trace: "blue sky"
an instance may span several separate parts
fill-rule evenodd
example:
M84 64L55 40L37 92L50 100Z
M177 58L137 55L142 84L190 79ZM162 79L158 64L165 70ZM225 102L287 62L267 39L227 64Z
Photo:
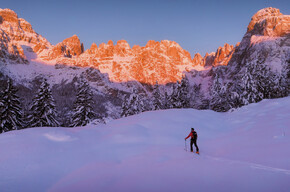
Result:
M234 45L241 40L244 34L252 16L259 10L266 7L278 7L283 14L290 14L290 4L288 0L241 0L237 1L233 0L166 0L122 0L118 1L108 0L99 1L77 0L0 0L0 4L1 8L9 8L15 11L19 17L23 18L30 22L35 31L47 38L52 44L56 44L66 38L76 34L84 44L86 50L94 42L98 44L111 40L115 43L121 39L127 40L131 47L135 44L145 46L148 40L154 40L158 41L166 39L175 41L188 51L193 55L198 52L203 55L207 52L214 52L218 47L228 43Z

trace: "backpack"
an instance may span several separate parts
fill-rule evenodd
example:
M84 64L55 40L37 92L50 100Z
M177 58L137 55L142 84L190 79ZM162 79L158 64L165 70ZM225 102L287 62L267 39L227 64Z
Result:
M197 134L194 130L192 133L193 133L193 138L191 139L197 139Z

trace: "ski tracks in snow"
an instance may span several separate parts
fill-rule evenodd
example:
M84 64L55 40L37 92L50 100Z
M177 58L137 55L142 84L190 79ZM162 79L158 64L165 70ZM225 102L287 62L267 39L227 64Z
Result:
M279 173L286 174L290 176L290 170L286 169L272 167L259 164L255 163L248 162L235 160L226 159L218 157L208 156L210 155L205 155L204 157L208 159L214 160L217 161L224 162L230 164L245 165L251 168L255 169L259 169L263 170L268 171Z

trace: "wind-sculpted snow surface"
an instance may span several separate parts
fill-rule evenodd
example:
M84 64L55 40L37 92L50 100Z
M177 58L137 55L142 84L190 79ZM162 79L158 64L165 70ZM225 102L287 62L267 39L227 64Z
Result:
M238 109L232 112L220 113L209 111L200 111L192 109L176 109L148 112L109 122L105 125L80 127L76 128L34 128L9 132L0 135L0 189L5 192L32 191L107 191L131 192L164 191L193 191L255 192L259 191L268 192L276 191L283 192L289 191L290 185L290 155L289 151L290 143L289 113L290 97L286 98L267 100ZM198 139L201 155L197 155L184 150L184 139L189 132L191 127L195 128L199 136Z

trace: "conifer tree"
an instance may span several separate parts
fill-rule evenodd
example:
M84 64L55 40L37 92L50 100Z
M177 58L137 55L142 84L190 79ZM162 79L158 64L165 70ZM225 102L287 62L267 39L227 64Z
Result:
M285 66L282 71L281 75L279 77L280 90L281 92L280 97L285 97L289 95L290 93L290 65L286 66Z
M17 95L17 91L18 91L13 85L12 79L8 79L7 86L3 93L0 97L0 133L3 132L20 129L24 127L24 124L22 114L22 110L20 104L19 98Z
M145 104L145 102L149 103L147 104L150 105L150 102L151 101L146 101L146 99L147 98L145 94L143 93L139 94L137 94L138 96L136 104L137 104L138 112L139 113L149 110L151 110L150 106L148 108Z
M213 82L213 83L210 89L210 96L211 96L209 104L209 108L213 110L215 109L217 105L219 105L221 97L220 99L221 86L222 88L222 86L220 82L219 76L216 72Z
M230 108L229 106L230 110L232 108L237 108L242 106L243 105L242 100L240 94L241 96L242 90L241 92L241 87L239 83L240 82L235 79L231 82L233 83L228 83L228 85L229 85L227 89L228 95L228 101Z
M246 104L257 102L261 100L262 95L258 90L258 83L256 79L254 79L252 74L254 69L253 66L248 66L242 78L241 87L242 94L241 95L242 102L244 105L248 105Z
M182 108L182 106L180 98L180 93L181 93L180 89L181 85L179 81L178 80L174 86L173 84L173 89L172 93L169 98L170 106L170 108Z
M268 93L268 97L266 98L275 98L284 97L289 95L289 91L290 87L289 82L289 78L287 78L286 71L284 67L283 70L282 69L281 73L277 72L275 73L271 73L271 75L269 78L268 85L269 89L268 87L269 92Z
M189 107L191 107L197 109L199 104L199 99L200 89L201 85L194 84L192 90L191 89L191 94L189 98Z
M189 96L190 98L189 91L189 81L186 75L183 75L183 78L182 78L180 86L178 92L179 90L179 97L180 103L182 108L188 108L190 105Z
M131 95L127 96L129 97L126 97L122 103L122 108L121 117L126 117L131 115L129 111L129 99Z
M59 126L59 122L57 120L57 113L55 107L55 101L54 101L50 87L46 79L44 79L38 91L37 90L37 94L34 98L30 110L30 114L28 118L29 120L29 126L32 127L54 127Z
M218 105L216 111L226 112L227 111L231 108L231 99L232 95L230 94L233 94L229 92L229 83L224 83L224 85L223 83L220 91L219 94L219 100ZM234 93L233 96L234 97L235 97Z
M140 97L137 93L137 90L135 89L133 89L132 95L131 93L127 99L126 98L122 106L122 111L121 116L124 117L125 117L137 114L142 112L145 111L144 106L143 100Z
M264 64L263 64L260 63L255 65L254 70L255 70L253 76L255 77L257 85L258 96L259 96L257 101L261 100L264 98L271 98L271 90L274 83L273 78L274 74L272 72L269 67Z
M220 71L216 70L214 76L213 82L211 87L210 88L210 93L209 108L213 110L223 112L227 111L231 108L230 104L230 100L231 96L229 90L230 85L228 82L224 82L222 78L220 78L220 74L222 74L222 71Z
M71 126L73 127L80 126L84 126L91 122L93 119L97 117L97 115L93 110L93 104L94 104L92 92L91 92L89 84L86 81L82 80L78 89L78 91L76 99L74 103L74 107L72 117L72 121Z
M168 94L166 90L164 96L164 102L163 100L164 105L164 109L170 109L171 108L169 95Z
M163 108L162 99L162 98L159 87L158 83L157 81L153 88L153 94L152 92L153 98L152 109L155 110L159 110Z

